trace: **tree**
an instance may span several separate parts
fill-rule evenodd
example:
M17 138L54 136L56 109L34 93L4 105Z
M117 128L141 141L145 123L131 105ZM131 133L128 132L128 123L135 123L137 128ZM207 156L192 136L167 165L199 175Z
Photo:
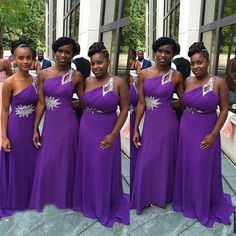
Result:
M145 17L146 5L146 1L144 0L131 0L130 17L131 17L130 36L130 47L136 49L145 49Z
M23 38L30 42L34 47L41 47L43 48L45 40L44 38L45 36L44 30L45 26L45 16L44 18L45 1L43 0L0 0L0 44L4 46L5 48L8 47L11 41L16 40L20 38Z

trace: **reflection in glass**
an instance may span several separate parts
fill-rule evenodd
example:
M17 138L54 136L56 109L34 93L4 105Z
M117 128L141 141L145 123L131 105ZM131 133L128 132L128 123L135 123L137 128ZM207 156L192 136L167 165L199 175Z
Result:
M103 25L111 23L114 21L116 21L118 17L119 1L120 0L108 0L110 1L105 1L105 12Z
M216 31L214 30L212 31L211 31L203 33L203 40L204 44L208 51L209 52L210 60L209 72L212 73L213 73L213 65L216 45L215 46L216 38Z
M224 10L223 17L226 17L236 13L236 4L235 0L224 0Z
M179 17L180 5L177 5L175 9L174 9L170 15L168 15L164 21L165 36L171 37L172 38L176 40L178 40L179 28Z
M219 0L212 0L210 1L205 1L205 7L204 24L206 24L211 23L217 20L218 10Z
M108 51L110 56L110 63L109 72L110 74L114 65L115 50L116 36L116 31L114 30L112 31L106 32L102 34L102 40L104 43L104 44Z
M218 74L223 77L226 77L227 73L227 67L229 60L233 58L234 56L234 51L236 48L236 26L235 24L233 25L229 25L222 28L221 29L221 35L220 48L219 61L218 70Z
M124 8L124 12L123 17L130 16L130 8L131 4L130 0L124 0L125 4Z
M130 42L130 27L127 26L127 27L122 28L121 33L120 44L120 48L118 57L118 68L117 75L123 77L127 76L126 75L126 71L128 60L128 53Z
M221 34L220 51L219 58L218 71L218 75L222 77L226 78L227 83L230 91L229 92L229 102L230 110L236 113L236 109L232 109L232 105L236 103L236 36L235 38L236 32L236 24L232 25L229 25L222 28L221 29Z

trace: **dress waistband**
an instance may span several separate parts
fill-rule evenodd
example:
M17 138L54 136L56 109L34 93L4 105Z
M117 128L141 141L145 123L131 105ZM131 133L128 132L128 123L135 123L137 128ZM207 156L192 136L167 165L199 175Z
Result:
M93 115L95 113L102 114L115 113L116 111L117 110L111 111L104 111L91 107L85 107L84 111L87 112L91 112Z
M204 114L211 113L215 113L215 110L209 111L204 111L191 107L185 107L185 111L189 112L193 114L197 113L198 114Z

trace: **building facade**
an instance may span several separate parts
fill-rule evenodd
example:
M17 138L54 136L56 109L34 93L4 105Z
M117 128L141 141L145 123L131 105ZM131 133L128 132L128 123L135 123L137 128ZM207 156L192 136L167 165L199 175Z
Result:
M148 25L148 38L147 45L149 57L153 58L151 47L153 41L162 36L168 36L178 41L181 46L181 54L187 58L188 47L194 42L200 40L204 42L210 54L211 63L210 70L213 73L220 76L225 77L227 73L227 64L230 59L234 57L234 52L236 48L236 6L234 0L214 0L210 1L206 0L147 0L148 13L147 17Z
M62 36L71 37L79 43L81 47L81 54L83 57L87 57L88 47L94 42L99 41L103 41L110 54L111 62L110 73L117 75L123 76L126 74L126 70L128 58L129 37L130 31L129 29L130 21L129 11L130 7L130 0L108 0L110 1L102 0L46 0L46 52L49 57L53 59L53 53L51 47L53 41Z

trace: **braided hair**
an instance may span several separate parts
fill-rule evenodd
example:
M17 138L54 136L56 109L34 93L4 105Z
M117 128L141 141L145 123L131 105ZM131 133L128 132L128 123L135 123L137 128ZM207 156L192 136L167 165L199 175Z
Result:
M109 54L105 46L104 47L104 43L100 41L101 42L95 42L89 47L88 56L91 57L95 54L98 53L102 53L107 60L109 59Z
M188 56L191 57L195 54L198 53L202 54L205 58L209 59L209 54L203 42L194 42L190 47L188 52Z

